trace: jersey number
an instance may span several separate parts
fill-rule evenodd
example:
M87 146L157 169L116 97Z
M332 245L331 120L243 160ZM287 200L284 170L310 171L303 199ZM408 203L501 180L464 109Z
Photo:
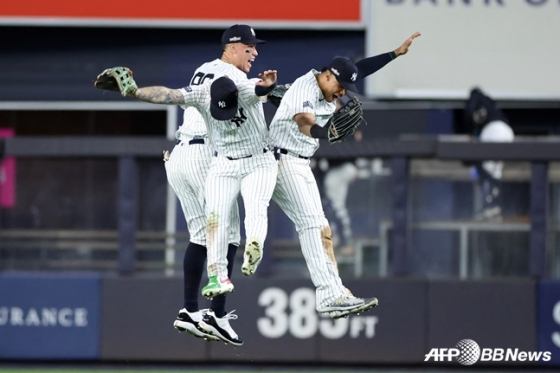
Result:
M205 74L201 72L197 73L196 73L191 80L190 85L197 86L195 85L200 85L202 84L208 79L212 80L214 78L214 74Z

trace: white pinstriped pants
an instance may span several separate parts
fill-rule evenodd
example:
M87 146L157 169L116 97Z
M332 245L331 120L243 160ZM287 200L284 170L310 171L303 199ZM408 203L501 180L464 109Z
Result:
M205 183L212 156L212 149L207 138L204 144L189 144L189 139L184 139L174 147L169 160L165 163L165 167L168 181L179 200L186 220L191 242L207 247L206 230L205 193ZM240 242L240 220L238 207L236 202L231 210L229 221L228 242L238 246Z
M228 247L227 236L229 221L223 218L228 215L240 192L243 199L245 210L245 218L244 225L247 239L256 237L261 243L261 250L267 235L268 223L267 211L277 178L277 163L272 153L268 151L248 158L230 160L222 156L213 157L206 183L206 199L208 250L207 276L217 275L221 278L227 278L227 251Z
M347 290L343 285L335 264L329 257L323 245L321 231L329 225L322 207L320 195L316 180L309 165L309 160L302 159L288 155L281 155L278 164L278 179L273 195L273 199L294 223L298 233L301 247L312 281L316 288L316 304L317 310L332 302L337 298L348 294Z

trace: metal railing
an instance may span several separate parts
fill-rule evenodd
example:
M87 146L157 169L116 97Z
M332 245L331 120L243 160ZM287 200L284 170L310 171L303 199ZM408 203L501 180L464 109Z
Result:
M383 242L390 234L397 238L390 247L393 272L406 275L408 269L410 245L409 238L407 191L409 187L409 163L412 158L479 161L489 159L524 161L531 163L531 223L522 229L530 229L530 248L531 275L538 277L546 273L547 242L541 238L547 236L546 193L549 161L560 161L560 137L534 138L521 138L512 143L475 143L466 141L464 137L417 137L404 136L399 139L367 140L358 145L342 143L337 146L325 146L318 149L317 156L330 158L349 157L378 157L390 159L393 183L397 183L402 187L394 189L392 201L394 211L401 209L399 213L392 216L393 231L381 234L381 256L387 262L388 252L383 250ZM146 157L159 157L162 149L173 147L174 142L166 138L90 137L18 137L2 140L3 154L18 157L63 157L68 158L101 157L112 157L119 160L119 174L127 173L128 177L119 177L119 200L134 201L136 197L135 180L137 158ZM97 244L99 250L119 249L117 270L123 273L142 266L151 267L174 268L175 232L172 228L160 234L160 241L150 242L137 239L142 236L127 219L136 214L138 209L127 202L119 206L118 212L119 230L110 234L116 235L113 242L96 236L84 241L89 245ZM164 264L143 264L141 258L151 248L163 251L165 257ZM174 226L175 214L170 214L166 217L169 227ZM75 241L67 240L66 245L82 245L74 237ZM1 246L3 251L9 250L8 241ZM5 239L9 237L10 232L2 229ZM387 274L386 268L380 268L380 273ZM77 265L80 260L69 258L69 262L74 260ZM453 229L466 230L453 225ZM31 235L31 231L25 231L25 235ZM106 265L93 261L101 266ZM167 201L175 201L170 197Z

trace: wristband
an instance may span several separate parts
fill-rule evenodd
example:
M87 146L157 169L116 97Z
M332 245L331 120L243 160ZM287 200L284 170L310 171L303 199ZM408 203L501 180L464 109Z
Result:
M311 127L310 131L311 137L315 138L324 139L328 139L328 126L322 127L316 124L315 124Z
M268 87L256 86L255 87L255 92L256 96L262 97L260 96L265 96L269 93L276 87L276 83L274 83Z

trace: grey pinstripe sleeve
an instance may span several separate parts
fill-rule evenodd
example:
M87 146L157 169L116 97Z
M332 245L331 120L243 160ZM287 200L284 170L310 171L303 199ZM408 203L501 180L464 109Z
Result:
M315 115L315 103L313 91L311 88L303 84L294 84L286 94L283 100L286 104L286 114L291 118L298 114L303 113L309 113Z
M248 80L243 82L237 82L236 84L239 90L238 99L247 104L251 105L256 103L260 101L259 97L255 94L255 82Z
M194 107L199 110L204 110L204 103L208 100L209 94L209 86L207 83L206 85L192 86L187 86L180 89L185 101L181 107L185 108L188 107Z

